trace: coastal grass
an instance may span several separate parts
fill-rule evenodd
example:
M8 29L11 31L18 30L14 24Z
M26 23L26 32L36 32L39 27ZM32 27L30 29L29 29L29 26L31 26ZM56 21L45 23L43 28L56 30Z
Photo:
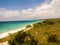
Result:
M33 24L33 28L30 29L28 31L25 32L26 34L30 34L31 36L33 36L35 41L37 41L37 44L36 45L60 45L60 19L46 19L46 20L44 20L43 22L37 22L37 23ZM22 34L20 32L16 32L15 34L10 34L10 36L8 36L9 38L5 37L6 38L0 39L0 42L8 41L9 42L8 40L11 40L12 39L14 43L16 43L16 45L18 44L18 42L16 42L15 38L17 38L21 40L19 36L23 35L23 31ZM29 24L26 28L31 27ZM28 38L27 37L25 37L26 38L26 41L28 41ZM25 42L23 44L26 45L27 42L25 43ZM14 38L14 40L11 37L13 37ZM30 41L28 45L30 45ZM21 35L19 35L20 33ZM16 35L18 35L17 37ZM25 39L23 40L24 41ZM20 44L20 42L19 43ZM14 36L13 36L14 35ZM30 38L29 38L30 39ZM36 40L35 39L36 39ZM14 40L15 40L15 41ZM9 44L10 44L10 43Z
M27 31L27 33L29 33L34 36L35 36L35 37L38 41L38 45L60 45L60 19L49 19L51 20L46 20L42 22L40 22L33 24L33 28Z

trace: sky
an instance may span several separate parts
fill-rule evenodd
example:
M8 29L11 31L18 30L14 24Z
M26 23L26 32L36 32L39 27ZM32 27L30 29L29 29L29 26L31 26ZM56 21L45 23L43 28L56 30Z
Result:
M60 18L60 1L58 0L0 0L0 21L7 21L20 20L31 20L40 19L53 18Z

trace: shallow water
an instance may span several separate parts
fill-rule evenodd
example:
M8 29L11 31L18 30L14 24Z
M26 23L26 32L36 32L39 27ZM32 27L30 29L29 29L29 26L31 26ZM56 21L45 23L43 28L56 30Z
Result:
M13 30L16 29L24 27L27 25L35 23L40 21L42 20L31 20L29 21L10 21L0 22L0 33Z

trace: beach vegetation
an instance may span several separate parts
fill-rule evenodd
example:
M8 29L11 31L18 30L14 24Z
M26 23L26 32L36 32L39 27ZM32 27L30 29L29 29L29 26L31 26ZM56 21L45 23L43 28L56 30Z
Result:
M26 28L28 28L33 27L31 25L27 25Z
M34 27L26 31L19 31L15 33L12 35L10 34L11 37L14 37L12 38L8 38L9 40L8 40L8 44L13 45L60 45L60 19L47 19L41 22L39 22L32 24L33 26ZM31 25L27 26L27 28L31 27L29 26ZM1 40L3 40L2 38L0 41L4 42ZM7 40L4 39L6 42ZM24 30L26 30L25 28ZM6 39L7 39L7 38L6 38Z
M8 41L8 44L13 45L37 45L37 42L35 38L33 38L35 37L30 35L32 34L28 34L25 32L19 32L13 37L15 38L10 38L12 39Z
M56 43L57 41L57 36L55 35L48 35L47 43L48 42Z

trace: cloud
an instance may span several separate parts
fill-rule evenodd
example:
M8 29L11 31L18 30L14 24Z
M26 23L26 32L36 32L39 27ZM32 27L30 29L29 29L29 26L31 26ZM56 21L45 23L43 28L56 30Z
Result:
M60 4L59 0L53 0L49 3L46 3L49 1L46 0L46 2L39 6L34 7L36 8L31 8L24 10L11 10L3 8L0 8L0 21L3 20L22 20L35 19L40 19L53 18L60 18Z
M22 14L31 14L33 12L32 9L29 9L25 10L21 10Z
M9 10L4 8L0 8L0 16L2 16L6 18L9 17L15 16L20 14L21 13L17 10Z

